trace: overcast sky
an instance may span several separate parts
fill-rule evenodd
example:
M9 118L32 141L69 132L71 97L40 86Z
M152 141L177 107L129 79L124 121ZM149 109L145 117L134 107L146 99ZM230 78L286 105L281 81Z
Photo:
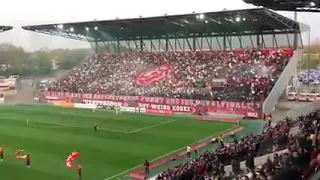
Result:
M6 0L1 2L0 11L0 24L14 26L13 30L8 32L0 33L0 42L10 42L16 45L22 46L29 51L39 49L43 47L54 48L75 48L90 47L88 43L72 40L68 40L63 38L39 34L22 30L21 25L32 25L50 23L57 23L82 21L115 19L116 17L123 18L135 18L141 15L144 17L163 15L166 13L169 15L196 12L203 12L218 11L225 8L229 10L249 8L253 8L253 6L243 3L242 0L163 0L159 1L151 0L92 0L88 1L72 0L56 0L52 1L40 0ZM320 13L299 13L298 20L311 26L311 34L312 38L320 37ZM293 19L293 12L279 12Z

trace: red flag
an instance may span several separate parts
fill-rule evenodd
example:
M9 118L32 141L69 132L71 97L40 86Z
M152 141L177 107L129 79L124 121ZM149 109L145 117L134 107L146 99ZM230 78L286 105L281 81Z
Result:
M67 157L66 162L66 166L69 168L74 168L74 162L80 155L81 154L77 151L74 151Z
M143 72L138 75L136 79L136 84L142 86L147 86L152 83L157 82L165 78L170 76L171 74L171 65L167 64L159 66L158 67L154 69L150 69Z
M21 159L25 159L26 157L26 155L19 155L25 150L18 150L18 152L17 150L15 154L16 158Z

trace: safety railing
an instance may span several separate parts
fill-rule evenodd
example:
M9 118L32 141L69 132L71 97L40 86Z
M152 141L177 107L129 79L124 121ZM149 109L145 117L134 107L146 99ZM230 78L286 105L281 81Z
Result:
M286 88L291 78L294 74L297 67L297 64L299 60L302 56L302 52L300 50L296 50L285 68L275 84L268 96L264 102L262 108L263 113L266 114L270 114L274 110L275 106L279 100Z

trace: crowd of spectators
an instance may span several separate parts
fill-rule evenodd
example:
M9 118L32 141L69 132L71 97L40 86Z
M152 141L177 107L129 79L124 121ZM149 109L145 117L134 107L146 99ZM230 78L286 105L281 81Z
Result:
M259 101L264 99L272 88L284 67L290 58L293 52L286 49L266 50L252 50L225 51L177 52L137 52L114 54L96 54L79 67L77 67L64 78L53 84L50 90L57 91L64 91L86 93L93 93L123 95L141 95L180 98L190 98L214 100L247 101ZM145 72L146 76L150 75L150 70L158 67L162 65L170 65L170 73L165 77L153 82L147 86L137 85L136 80L138 74Z
M266 128L263 133L255 135L251 135L241 139L238 141L235 137L234 142L213 151L208 151L184 164L181 164L158 175L157 180L194 180L199 179L203 180L224 179L245 179L260 180L279 179L283 180L290 179L306 179L312 175L320 166L320 153L319 155L320 136L318 132L320 128L320 111L304 116L299 117L299 130L297 134L290 134L290 127L294 124L292 120L287 119L278 123L273 127ZM281 150L286 148L289 150L283 154L274 154L273 160L267 158L266 163L258 167L255 165L254 158L260 156ZM229 174L224 171L224 166L229 165L231 163L233 173ZM240 161L245 161L246 170L240 170ZM250 176L247 175L248 171Z

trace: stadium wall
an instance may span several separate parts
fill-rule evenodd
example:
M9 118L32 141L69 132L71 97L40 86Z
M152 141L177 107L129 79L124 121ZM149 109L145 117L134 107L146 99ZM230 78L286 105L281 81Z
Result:
M296 50L293 55L292 57L283 71L268 96L264 102L262 106L262 112L265 114L271 114L275 108L276 104L277 104L280 98L283 94L284 91L285 93L286 88L290 81L296 71L297 65L300 58L301 60L302 56L302 51L298 50Z

